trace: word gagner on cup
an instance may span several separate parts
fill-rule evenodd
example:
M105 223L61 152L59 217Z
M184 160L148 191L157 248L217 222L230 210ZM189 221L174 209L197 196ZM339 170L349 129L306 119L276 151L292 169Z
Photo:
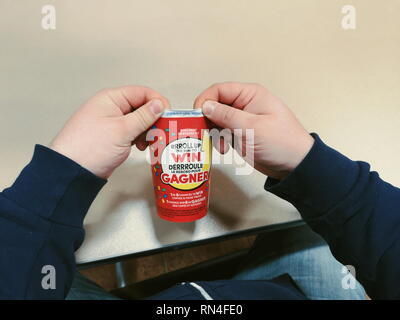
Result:
M200 109L176 109L174 110L166 110L147 135L150 147L152 175L157 209L158 216L166 220L174 222L189 222L197 220L205 216L208 210L212 146L209 131L210 125Z

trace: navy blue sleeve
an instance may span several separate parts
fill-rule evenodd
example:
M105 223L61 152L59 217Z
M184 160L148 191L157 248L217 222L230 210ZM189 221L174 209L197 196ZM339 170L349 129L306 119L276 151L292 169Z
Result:
M382 180L376 172L371 172L369 164L357 161L353 161L324 144L316 134L312 134L315 140L314 145L304 160L291 174L281 181L268 178L265 185L265 189L290 202L297 208L305 221L327 241L335 258L346 265L351 265L355 267L357 279L363 284L368 294L373 298L387 299L400 298L400 190Z
M56 152L37 144L32 160L24 169L11 187L0 193L0 299L63 299L68 293L75 271L75 258L74 253L80 246L84 237L83 220L91 204L106 181L97 177L71 160ZM54 267L55 273L55 289L44 289L42 285L43 278L49 273L44 266Z

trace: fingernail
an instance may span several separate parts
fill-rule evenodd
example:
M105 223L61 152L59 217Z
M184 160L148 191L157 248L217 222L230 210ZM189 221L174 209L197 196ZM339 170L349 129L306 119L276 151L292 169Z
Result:
M207 101L203 104L202 108L202 112L203 110L204 115L209 116L212 114L216 106L215 102L211 101Z
M164 107L161 101L156 99L150 102L150 106L149 107L152 112L157 116L163 112L164 108Z

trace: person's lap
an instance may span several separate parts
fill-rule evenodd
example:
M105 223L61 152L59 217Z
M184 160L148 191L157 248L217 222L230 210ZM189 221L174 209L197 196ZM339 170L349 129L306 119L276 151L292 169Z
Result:
M342 287L343 277L347 275L343 273L344 266L335 259L324 241L307 227L299 227L291 230L272 233L258 236L243 265L239 267L237 272L233 279L238 280L266 280L274 278L285 273L289 274L298 286L309 299L356 300L365 299L365 292L361 285L357 282L354 289ZM77 273L67 298L69 300L110 300L119 298L112 295L83 276Z
M316 300L361 300L365 299L366 295L362 286L348 273L346 268L334 258L329 248L322 238L313 232L307 227L301 227L301 234L288 232L285 237L280 239L280 247L283 247L278 256L269 253L271 245L268 241L274 241L277 239L268 235L259 237L256 242L249 257L249 263L245 264L233 278L237 280L264 280L274 278L284 273L288 273L297 285L309 299ZM352 277L355 286L343 286L344 277Z
M65 300L119 300L121 299L111 294L78 272L76 272L71 288Z

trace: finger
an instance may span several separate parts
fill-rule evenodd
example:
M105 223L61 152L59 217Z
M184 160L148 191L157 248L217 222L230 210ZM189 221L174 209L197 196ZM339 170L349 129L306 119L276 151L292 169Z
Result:
M146 142L144 141L138 140L140 141L136 141L136 143L135 143L137 148L141 151L144 151L147 147L148 146Z
M194 108L201 108L205 101L210 100L219 102L228 105L230 105L236 108L242 109L249 103L261 86L257 84L248 83L232 82L226 82L222 83L218 83L211 86L201 93L196 99L194 103Z
M252 122L256 116L256 115L237 109L233 107L229 106L213 101L206 101L203 105L202 110L204 115L210 120L218 126L229 129L244 129L251 128Z
M146 132L144 132L137 137L134 142L139 150L143 151L147 148L148 144L148 142L146 140L146 135L147 129Z
M222 154L222 151L221 150L223 146L222 145L223 143L221 138L216 138L218 139L212 139L212 144L215 149L220 153Z
M225 139L221 138L219 138L214 145L215 149L221 154L226 154L229 150L229 144Z
M225 139L221 139L220 146L220 153L222 154L226 154L229 150L229 144Z
M212 140L213 146L220 154L224 154L228 152L229 150L229 144L231 140L232 142L232 134L230 130L226 129L220 129L219 132L219 136L213 136Z
M126 137L129 141L133 141L149 128L160 117L165 108L161 100L156 99L150 101L144 105L138 108L133 112L129 113L122 118L125 123L126 131Z
M127 114L131 112L135 109L154 99L161 100L163 104L166 108L170 107L169 101L163 96L157 92L150 88L143 86L122 86L124 87L113 88L104 90L106 93L114 103L117 107L118 106L123 114Z

